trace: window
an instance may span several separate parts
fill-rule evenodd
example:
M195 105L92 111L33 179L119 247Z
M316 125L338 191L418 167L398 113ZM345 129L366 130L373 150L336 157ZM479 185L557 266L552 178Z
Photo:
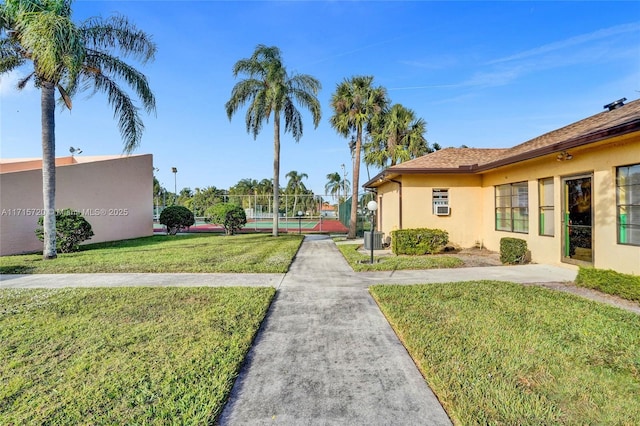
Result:
M616 175L617 208L618 244L640 245L640 164L637 164L628 166L618 167Z
M528 182L520 182L511 184L501 185L495 187L495 200L496 212L495 216L496 222L496 230L524 233L528 233Z
M433 215L449 215L449 208L448 189L432 189L433 211Z
M546 236L554 236L554 185L553 178L547 178L539 180L539 235Z

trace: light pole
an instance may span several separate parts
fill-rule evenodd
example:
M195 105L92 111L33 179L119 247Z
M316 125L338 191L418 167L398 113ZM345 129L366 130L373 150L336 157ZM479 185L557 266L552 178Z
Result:
M301 234L301 221L303 214L303 212L302 211L298 211L297 214L299 221L299 234Z
M373 264L374 262L374 235L375 213L378 206L376 200L372 200L368 202L367 207L371 214L371 231L370 240L371 258L371 262L369 263Z
M344 192L344 199L346 202L346 196L347 194L345 181L346 179L346 171L344 162L341 166L343 173L343 175L341 183L341 191L339 191L338 210L338 220L340 220L340 207L341 199L340 192Z
M173 204L175 205L176 204L177 196L177 173L178 171L176 167L172 167L172 171L174 174L174 200Z

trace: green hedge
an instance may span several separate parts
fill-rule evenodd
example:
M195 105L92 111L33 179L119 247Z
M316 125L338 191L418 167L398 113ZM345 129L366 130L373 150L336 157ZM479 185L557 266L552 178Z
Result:
M503 237L500 241L500 259L503 264L522 264L527 262L527 245L526 241L521 239L508 237Z
M609 294L618 296L630 300L640 302L640 276L620 273L612 270L606 270L587 267L580 267L575 281L576 285L583 287L597 290Z
M418 228L420 229L414 229L396 230L391 232L392 240L392 252L397 255L403 254L410 255L418 255L433 254L442 251L448 242L448 233L442 230L436 229Z

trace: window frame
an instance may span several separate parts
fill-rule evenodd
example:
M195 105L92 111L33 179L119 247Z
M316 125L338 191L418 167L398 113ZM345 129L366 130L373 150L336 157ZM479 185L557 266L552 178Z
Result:
M635 184L632 180L629 184L621 185L620 171L625 168L629 169L636 168L640 169L640 163L615 166L615 179L616 201L616 235L617 244L621 245L636 246L640 246L640 237L637 241L631 242L627 241L628 235L622 231L622 227L637 229L640 235L640 219L638 222L628 223L626 217L623 224L621 211L624 209L629 209L634 208L640 211L640 180ZM629 201L629 203L622 203L621 196L624 188L624 193L629 192L628 200L626 196L624 201ZM637 196L638 202L634 204L632 196L638 190L638 194ZM635 187L635 191L630 192L629 191Z
M494 186L494 201L495 205L494 218L494 227L496 231L510 232L514 233L525 234L529 234L529 194L528 181L522 181ZM509 227L500 228L499 223L506 223L507 220ZM503 218L499 219L499 210L505 213ZM524 229L516 229L516 224L522 224ZM523 198L523 191L521 189L526 189L526 197ZM508 188L508 195L504 190Z
M553 177L548 177L546 178L542 178L538 180L538 215L539 219L538 226L538 236L544 236L555 237L555 181ZM551 183L551 200L545 200L545 183ZM545 227L546 223L545 218L550 215L551 221L551 233L545 233Z
M432 214L437 216L437 206L450 206L449 201L449 188L432 188Z

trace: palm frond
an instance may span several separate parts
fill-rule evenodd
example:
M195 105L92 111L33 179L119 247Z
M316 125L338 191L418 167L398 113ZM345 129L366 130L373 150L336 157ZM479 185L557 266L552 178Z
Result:
M114 108L114 116L118 121L119 130L124 141L124 145L123 152L130 153L139 146L144 128L144 125L139 115L139 110L132 101L128 94L122 90L117 83L104 74L92 74L86 77L92 80L92 85L99 91L106 92L109 104Z
M303 127L302 116L298 109L296 109L291 99L287 98L285 103L283 112L285 121L285 133L290 132L297 143L302 136L303 132Z
M115 15L107 18L95 17L89 19L82 24L80 28L87 48L99 51L110 51L117 50L125 57L132 57L144 63L154 59L157 48L150 35L138 29L125 17L121 15Z
M113 80L120 79L124 81L133 89L148 113L155 112L156 103L155 102L155 97L150 88L147 77L142 73L117 57L93 50L88 50L83 73L99 73L107 75Z
M54 12L48 10L40 12L27 12L21 13L16 21L16 29L19 34L19 42L24 51L29 52L30 58L34 62L36 74L40 80L58 83L65 74L77 75L81 68L85 53L85 49L80 32L75 24L66 15L58 15Z
M253 79L240 80L232 89L231 97L224 106L230 121L234 113L245 104L253 99L259 93L263 90L263 84L260 80L251 78Z

